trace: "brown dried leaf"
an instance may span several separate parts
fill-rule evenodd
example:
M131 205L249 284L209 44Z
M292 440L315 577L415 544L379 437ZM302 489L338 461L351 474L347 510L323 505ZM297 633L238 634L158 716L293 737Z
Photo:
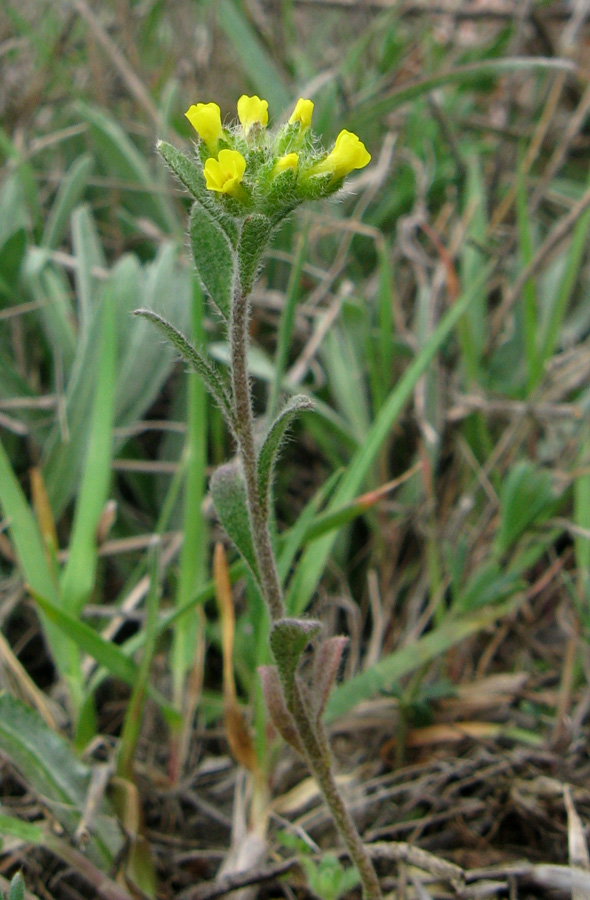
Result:
M287 743L302 754L303 750L294 720L286 705L277 668L273 666L260 666L258 670L260 675L263 693L270 716L276 728Z
M319 646L315 655L311 688L315 709L316 716L318 720L322 715L331 689L338 672L343 652L348 642L348 638L344 636L335 636L325 641Z

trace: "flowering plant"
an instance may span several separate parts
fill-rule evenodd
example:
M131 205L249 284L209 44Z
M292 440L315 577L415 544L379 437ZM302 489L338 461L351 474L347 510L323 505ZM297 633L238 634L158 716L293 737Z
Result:
M250 294L264 251L279 223L304 201L326 197L339 190L349 172L367 165L371 157L357 135L343 129L329 153L320 145L311 128L313 101L300 98L286 124L268 130L268 102L257 97L241 96L237 105L238 123L224 126L217 103L196 103L185 112L198 137L195 156L190 158L163 140L157 146L162 157L194 199L188 230L197 272L208 297L226 323L230 350L229 378L166 320L149 310L136 311L154 321L198 373L217 402L235 438L238 449L237 460L218 467L210 482L211 495L220 521L248 565L269 610L271 621L270 645L276 664L259 669L270 715L283 738L303 755L321 790L361 878L365 899L381 897L377 876L334 780L330 747L321 718L347 639L333 637L315 647L312 693L297 672L304 649L322 629L318 621L287 617L269 528L273 471L282 438L298 412L313 408L310 399L302 395L291 397L260 435L255 428L247 360Z

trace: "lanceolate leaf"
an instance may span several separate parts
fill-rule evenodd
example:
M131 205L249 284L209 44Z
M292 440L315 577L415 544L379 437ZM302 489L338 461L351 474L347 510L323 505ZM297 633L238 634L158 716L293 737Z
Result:
M256 580L260 581L255 550L252 541L245 486L241 469L239 462L232 462L219 467L213 474L210 484L211 497L222 525L250 568Z
M137 309L134 314L144 317L154 323L166 336L175 347L183 358L189 363L202 379L220 407L230 427L234 430L233 417L230 400L221 374L214 364L210 363L180 332L165 319L157 313L144 309Z
M227 321L229 316L236 278L233 249L227 234L218 221L218 217L197 201L193 207L190 220L189 233L191 246L198 275L204 288L212 302Z
M286 432L299 411L312 410L314 406L312 401L304 395L295 395L287 404L279 414L272 424L265 438L259 454L258 462L259 482L259 491L261 503L264 509L269 502L273 471L280 446Z
M157 144L157 150L178 179L191 194L194 198L202 201L206 195L206 187L201 165L193 161L174 146L166 141L160 140Z
M275 726L285 741L303 755L303 749L293 717L287 708L283 694L277 668L273 666L260 666L258 669L261 680L263 693L269 714Z
M91 778L91 769L78 759L66 741L47 726L36 712L5 692L0 697L0 750L22 774L28 786L39 796L68 834L73 835L81 819ZM109 869L123 846L123 837L107 803L104 799L93 820L88 843L85 852L89 859L102 869Z

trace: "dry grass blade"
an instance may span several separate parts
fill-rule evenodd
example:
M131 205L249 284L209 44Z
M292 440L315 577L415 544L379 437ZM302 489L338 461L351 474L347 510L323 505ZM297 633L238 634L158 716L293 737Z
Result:
M583 824L576 810L571 794L571 790L568 785L564 785L563 792L567 814L568 834L568 852L570 865L572 869L572 900L587 900L588 896L587 888L580 884L577 874L577 870L581 870L590 876L590 857Z

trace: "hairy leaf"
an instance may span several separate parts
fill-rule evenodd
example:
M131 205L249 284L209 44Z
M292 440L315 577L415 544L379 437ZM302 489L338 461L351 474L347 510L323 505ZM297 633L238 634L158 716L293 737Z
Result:
M338 672L343 652L349 640L346 636L335 636L321 643L315 654L311 690L314 701L316 720L321 718L329 695Z
M184 359L189 363L202 379L220 407L228 423L233 430L233 415L229 398L222 376L214 364L209 362L175 327L160 315L152 311L144 309L137 309L133 313L151 321L163 332Z
M221 523L248 565L257 581L260 581L255 550L252 540L245 485L241 468L238 462L234 461L223 465L216 470L211 478L210 489L213 502Z
M306 619L284 618L275 623L271 629L270 644L278 669L285 694L286 704L290 707L293 695L293 685L296 671L302 654L306 646L321 630L321 623L316 620Z
M258 464L259 489L260 501L265 509L269 502L273 471L282 440L298 412L313 409L315 404L305 395L295 395L286 405L274 421L267 433L259 453Z
M258 670L261 678L262 688L269 714L275 726L285 741L303 755L303 748L293 717L287 707L285 701L278 672L276 666L259 666Z
M242 227L238 248L239 273L241 290L244 295L249 294L259 269L262 255L268 242L272 228L272 223L266 216L259 214L253 214L246 218Z
M190 242L199 279L212 302L226 320L229 316L236 278L234 251L227 233L219 222L217 215L197 201L194 205L191 213L189 230Z

